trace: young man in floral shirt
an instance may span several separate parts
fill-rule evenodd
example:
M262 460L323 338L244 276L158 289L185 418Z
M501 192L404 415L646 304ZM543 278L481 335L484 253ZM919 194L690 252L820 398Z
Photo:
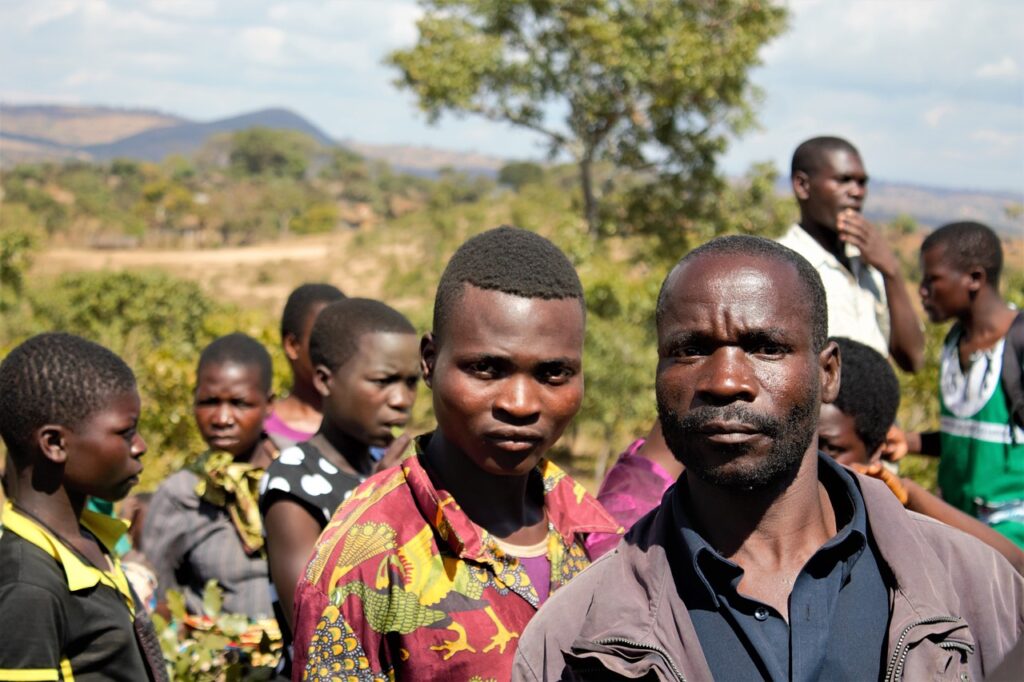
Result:
M367 481L339 509L321 537L296 592L293 679L390 679L507 680L520 633L546 598L590 564L582 542L585 533L622 531L595 499L544 456L581 406L583 391L582 359L585 312L582 288L569 260L551 242L528 231L501 227L471 238L454 254L441 279L435 301L433 329L421 343L423 378L432 391L437 430L418 439L417 455Z

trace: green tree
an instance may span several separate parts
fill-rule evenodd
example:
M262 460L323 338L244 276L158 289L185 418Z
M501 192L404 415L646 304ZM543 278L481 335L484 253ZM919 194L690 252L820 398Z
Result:
M16 306L23 292L26 272L31 265L33 255L40 245L42 231L35 215L21 204L6 204L0 214L0 312L5 314Z
M309 164L309 159L315 147L315 142L306 135L293 131L255 127L234 133L231 138L229 156L229 162L233 171L242 176L263 175L300 179L304 177Z
M508 186L518 191L525 185L541 182L544 178L544 171L543 167L536 163L528 162L513 162L503 166L499 171L497 180L500 184Z
M752 105L757 93L748 80L748 69L759 63L758 50L784 28L786 11L768 0L420 0L426 13L418 23L419 39L415 47L390 53L387 61L401 72L396 85L412 90L432 122L445 113L470 113L538 132L546 139L552 156L568 152L578 167L584 217L592 235L599 230L599 190L595 183L595 164L604 159L622 168L644 171L652 182L675 182L676 186L714 184L716 160L725 148L727 136L743 131L753 123ZM565 110L564 120L553 122L548 112Z

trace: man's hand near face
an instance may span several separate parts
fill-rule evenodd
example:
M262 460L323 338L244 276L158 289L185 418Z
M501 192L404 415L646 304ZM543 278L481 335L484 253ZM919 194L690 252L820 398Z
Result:
M924 338L921 326L900 273L899 261L881 231L864 218L862 214L852 209L845 209L837 215L837 231L841 242L854 245L860 250L863 261L877 269L882 276L889 308L890 328L890 352L900 368L910 372L918 371L924 363Z
M841 241L857 247L860 251L864 261L878 270L886 279L898 277L899 271L899 263L892 248L890 247L881 231L873 225L860 213L852 209L847 209L839 213L837 220L837 230Z

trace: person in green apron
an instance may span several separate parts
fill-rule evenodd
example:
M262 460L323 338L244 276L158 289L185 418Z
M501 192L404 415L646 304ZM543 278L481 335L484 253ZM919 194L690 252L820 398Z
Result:
M1024 548L1024 426L1021 422L1021 357L1024 347L1020 340L1024 317L999 294L999 280L1003 258L1000 240L987 226L969 221L942 226L926 238L921 247L922 282L920 291L923 307L932 322L955 321L942 347L939 385L941 416L939 432L906 434L908 451L940 456L939 485L945 501L976 516Z

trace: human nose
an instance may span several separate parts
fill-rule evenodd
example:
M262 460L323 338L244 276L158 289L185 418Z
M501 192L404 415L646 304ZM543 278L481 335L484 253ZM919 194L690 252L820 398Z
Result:
M529 377L521 375L513 375L504 381L499 393L495 402L495 409L516 419L524 419L532 417L540 411L537 393L533 380Z
M388 406L396 410L404 412L410 410L415 401L416 393L416 388L400 381L389 393L388 398Z
M134 457L141 457L149 449L145 441L140 434L136 432L134 435L131 446L131 452Z
M214 424L229 426L234 423L234 413L229 403L222 403L215 406L214 417Z
M713 404L721 404L733 402L737 400L751 401L757 396L757 385L746 354L738 347L724 347L715 350L709 357L705 365L697 386L697 394L703 396L704 401Z

